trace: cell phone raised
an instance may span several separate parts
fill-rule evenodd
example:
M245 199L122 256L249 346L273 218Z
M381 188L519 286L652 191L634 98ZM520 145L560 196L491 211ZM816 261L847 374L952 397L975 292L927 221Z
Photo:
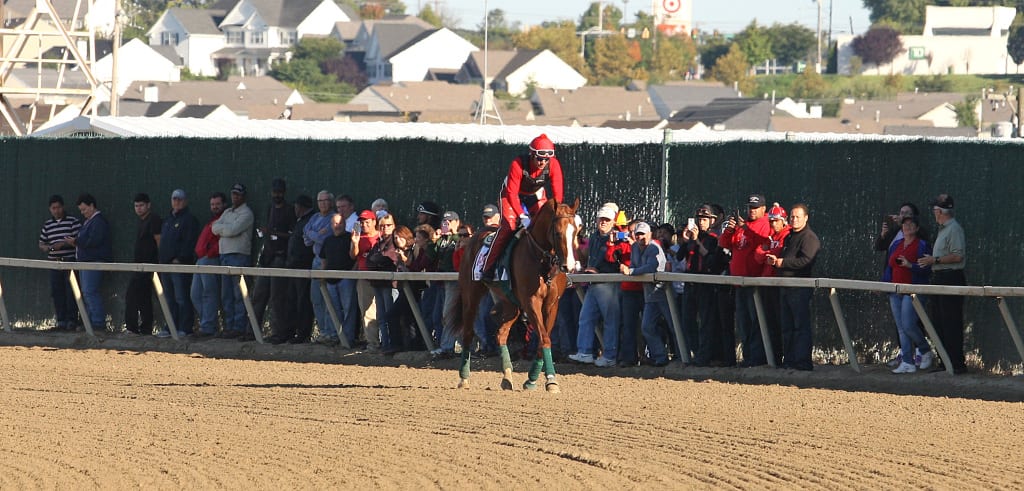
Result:
M626 240L628 236L628 232L617 232L616 235L616 240L622 241Z

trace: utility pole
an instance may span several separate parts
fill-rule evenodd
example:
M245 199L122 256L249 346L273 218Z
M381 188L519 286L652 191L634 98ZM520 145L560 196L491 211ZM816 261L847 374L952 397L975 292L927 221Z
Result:
M822 7L821 0L815 0L817 7L817 27L816 31L817 47L817 63L815 71L820 74L822 70L822 51L821 46L822 40L821 36L822 12Z
M110 98L110 115L114 117L118 117L119 105L118 82L118 72L119 50L121 42L121 18L122 14L120 6L120 0L115 0L114 5L114 30L113 34L112 59L111 87Z

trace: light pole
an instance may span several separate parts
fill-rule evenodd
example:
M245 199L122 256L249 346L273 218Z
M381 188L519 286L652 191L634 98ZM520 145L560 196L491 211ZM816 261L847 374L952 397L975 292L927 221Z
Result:
M817 27L816 31L817 49L817 63L815 69L816 73L821 73L822 62L821 35L822 13L822 7L821 0L814 0L817 5Z

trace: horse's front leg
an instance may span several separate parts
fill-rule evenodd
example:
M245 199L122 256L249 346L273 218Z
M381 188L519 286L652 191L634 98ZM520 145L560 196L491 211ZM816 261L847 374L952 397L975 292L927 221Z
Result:
M509 334L512 326L518 318L520 314L519 310L510 303L506 301L501 301L497 307L499 329L496 336L499 347L502 365L502 372L503 376L501 386L502 390L513 390L512 375L512 364L507 344Z
M540 336L538 359L543 361L543 366L546 378L545 388L550 393L560 393L560 388L557 382L551 347L551 334L554 328L556 322L560 295L550 291L545 301L543 307L543 317L542 322L538 324L538 329Z

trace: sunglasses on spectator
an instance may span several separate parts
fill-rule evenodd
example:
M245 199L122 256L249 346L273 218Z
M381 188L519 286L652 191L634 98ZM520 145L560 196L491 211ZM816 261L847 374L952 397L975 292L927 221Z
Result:
M555 153L554 150L535 150L534 155L539 158L553 158Z

